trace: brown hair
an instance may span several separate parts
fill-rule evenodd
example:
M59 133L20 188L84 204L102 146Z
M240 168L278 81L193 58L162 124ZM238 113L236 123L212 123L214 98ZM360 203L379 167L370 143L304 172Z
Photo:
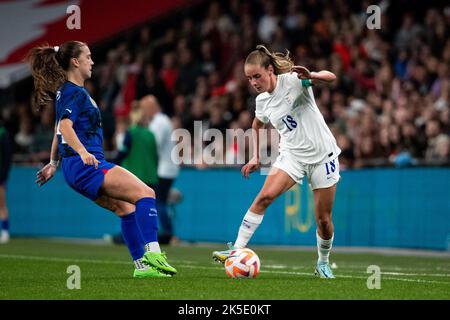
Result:
M274 68L274 73L277 75L289 72L294 64L290 56L290 52L286 49L286 53L285 54L278 52L271 52L263 45L257 45L255 50L248 55L246 59L245 64L257 64L262 66L267 69L271 64Z
M33 97L33 105L39 109L52 101L57 89L67 80L67 72L70 67L70 60L73 58L78 58L81 53L81 48L87 44L79 41L67 41L59 47L52 47L47 44L33 48L29 52L26 59L30 66L32 75L34 80L35 93Z

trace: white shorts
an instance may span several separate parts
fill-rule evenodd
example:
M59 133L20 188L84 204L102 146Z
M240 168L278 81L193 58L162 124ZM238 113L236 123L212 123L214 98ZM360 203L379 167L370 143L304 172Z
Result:
M303 178L306 174L307 178L312 190L331 187L337 183L340 179L338 158L337 157L325 163L317 164L308 164L300 162L293 156L289 154L280 154L277 158L273 166L282 170L288 174L293 180L299 184L302 184Z

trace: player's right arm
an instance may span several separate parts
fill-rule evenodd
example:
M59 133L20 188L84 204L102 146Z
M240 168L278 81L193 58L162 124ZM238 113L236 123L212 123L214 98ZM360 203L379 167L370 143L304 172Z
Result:
M52 142L50 156L50 163L49 163L40 170L37 172L36 179L36 183L40 186L41 186L51 179L54 175L56 171L57 167L59 163L58 146L58 141L56 132L56 127L55 125L54 136Z
M259 130L264 128L265 124L256 117L255 117L252 124L252 133L254 150L253 151L254 156L253 157L241 170L242 175L246 178L249 178L250 173L253 172L258 169L260 165L259 148Z
M69 146L79 154L82 160L85 165L94 165L97 170L99 161L95 157L95 156L89 153L80 141L77 136L73 128L73 122L69 118L65 118L60 121L59 126L59 130L65 141Z

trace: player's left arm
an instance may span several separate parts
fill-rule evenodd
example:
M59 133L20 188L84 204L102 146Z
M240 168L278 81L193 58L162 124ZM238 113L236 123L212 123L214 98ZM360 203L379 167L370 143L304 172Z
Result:
M330 71L324 70L316 72L312 72L310 71L306 68L302 66L294 66L291 68L291 72L296 72L299 79L303 80L307 80L309 79L313 85L319 83L323 82L330 83L332 82L336 79L336 75Z

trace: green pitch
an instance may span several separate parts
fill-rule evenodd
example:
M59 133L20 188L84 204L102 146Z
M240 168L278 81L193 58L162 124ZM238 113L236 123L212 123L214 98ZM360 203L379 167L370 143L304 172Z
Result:
M133 267L125 246L106 244L82 244L45 240L13 239L8 245L0 245L0 299L193 299L197 300L212 299L350 299L450 299L450 257L439 258L350 253L332 253L331 260L338 267L333 270L336 276L334 280L319 279L313 276L316 252L297 249L277 249L258 246L251 247L261 257L261 274L255 279L228 279L222 266L212 261L210 252L224 248L221 244L211 247L182 245L162 248L167 253L169 263L178 269L178 274L172 278L132 279ZM368 289L367 285L369 274L366 269L371 265L378 265L381 271L380 289ZM67 286L68 280L74 274L66 272L71 264L80 267L80 289L69 290Z

